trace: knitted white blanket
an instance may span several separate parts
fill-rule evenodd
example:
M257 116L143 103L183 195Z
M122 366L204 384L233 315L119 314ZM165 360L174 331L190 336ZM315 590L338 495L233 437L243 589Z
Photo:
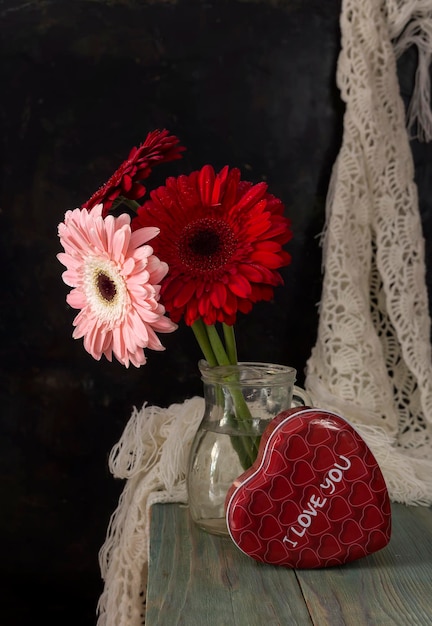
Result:
M429 71L432 49L432 0L343 0L341 19L342 45L336 79L346 106L343 141L334 169L328 195L326 225L323 237L323 259L324 275L317 342L307 363L306 386L316 405L335 411L353 422L371 447L382 468L392 500L413 504L432 504L432 368L430 334L431 330L425 276L424 247L412 158L396 70L396 57L413 43L419 47L418 76L408 115L408 127L428 141L432 136ZM98 607L98 626L139 626L144 623L149 510L154 501L186 501L186 464L191 442L203 414L204 399L197 397L167 409L146 406L134 412L118 444L112 450L109 463L114 476L128 480L111 520L105 543L100 552L100 566L105 585Z
M117 445L111 450L108 466L115 477L127 480L116 510L111 517L106 539L99 556L101 572L105 585L98 606L98 626L139 626L144 623L145 611L144 607L146 588L149 539L149 518L151 505L157 502L187 502L185 478L190 447L204 411L204 398L195 397L180 404L173 404L167 409L144 405L140 411L135 409Z
M432 500L432 361L430 337L431 329L425 275L424 246L412 157L396 70L396 56L414 42L420 47L416 88L409 110L409 123L423 138L430 139L432 133L429 68L432 51L432 2L407 0L345 0L341 17L342 47L338 63L337 82L346 105L342 147L334 167L328 196L323 255L324 276L317 341L307 365L306 386L316 405L336 411L357 425L370 425L377 440L382 429L382 451L377 455L393 500L413 504L430 504Z

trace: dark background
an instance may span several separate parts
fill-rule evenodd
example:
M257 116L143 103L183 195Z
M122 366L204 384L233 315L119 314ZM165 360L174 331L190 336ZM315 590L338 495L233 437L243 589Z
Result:
M295 366L302 384L305 365L315 341L321 285L321 253L318 236L324 223L324 204L330 172L341 142L343 108L334 79L339 46L340 0L273 0L155 1L43 0L27 3L0 1L1 65L1 197L0 210L1 297L0 540L0 626L25 625L37 619L84 626L95 624L96 604L102 589L97 555L124 484L110 476L107 460L110 449L118 440L134 406L145 402L165 406L202 392L196 364L200 355L189 328L162 337L166 353L147 352L148 364L139 370L93 360L71 336L74 313L64 302L68 288L62 283L57 227L67 209L81 205L104 181L153 128L168 128L189 148L182 160L156 169L147 186L157 186L169 175L192 171L206 164L240 166L245 180L268 180L270 191L284 200L293 225L292 264L283 270L285 286L276 291L273 303L258 304L251 315L238 319L237 333L240 358L285 363ZM428 257L428 286L432 284L430 263L432 242L431 145L412 143ZM403 97L410 98L416 51L409 51L398 64Z

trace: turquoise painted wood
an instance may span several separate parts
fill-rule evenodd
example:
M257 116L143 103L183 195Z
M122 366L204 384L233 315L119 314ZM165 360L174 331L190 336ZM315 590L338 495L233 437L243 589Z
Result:
M392 504L392 536L389 545L379 552L341 567L313 570L295 570L258 563L238 550L231 540L210 535L200 530L190 521L187 507L179 504L157 504L152 507L149 570L147 597L146 626L268 626L307 625L326 626L432 626L432 509L424 507L409 507L399 504Z

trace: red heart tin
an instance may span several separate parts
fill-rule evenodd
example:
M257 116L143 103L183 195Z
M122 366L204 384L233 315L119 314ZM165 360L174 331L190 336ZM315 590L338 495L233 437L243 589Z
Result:
M261 439L258 456L254 464L233 483L226 497L226 521L232 540L244 553L261 562L297 568L316 568L340 565L378 551L389 543L391 532L391 505L385 481L375 457L361 436L345 418L329 411L310 407L296 407L283 412L276 416L267 427Z

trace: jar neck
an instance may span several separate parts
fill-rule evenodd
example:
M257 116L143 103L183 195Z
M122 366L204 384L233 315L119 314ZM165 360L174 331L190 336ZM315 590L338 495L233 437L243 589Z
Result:
M209 384L236 386L243 386L264 387L282 385L288 385L293 386L296 379L296 371L293 367L277 364L261 362L240 362L235 365L210 366L206 361L202 360L198 363L203 382Z

